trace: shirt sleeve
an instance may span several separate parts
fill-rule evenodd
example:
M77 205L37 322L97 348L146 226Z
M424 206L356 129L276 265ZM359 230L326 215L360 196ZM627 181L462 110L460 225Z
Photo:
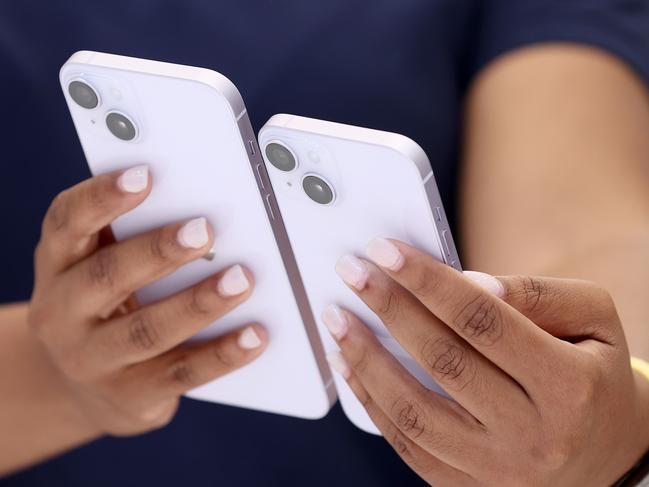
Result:
M626 62L645 82L649 85L649 0L483 0L477 25L475 55L468 73L471 77L498 56L516 48L543 42L574 42L588 45L605 50Z

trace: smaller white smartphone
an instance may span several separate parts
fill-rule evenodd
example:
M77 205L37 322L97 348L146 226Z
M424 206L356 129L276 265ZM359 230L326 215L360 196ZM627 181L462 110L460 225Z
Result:
M308 296L327 353L338 348L319 317L326 306L333 303L346 307L359 316L375 333L381 342L416 378L431 390L444 393L431 378L389 333L375 314L343 283L334 270L337 259L345 253L359 253L372 238L379 236L399 239L426 251L456 269L461 270L458 256L429 161L423 149L412 140L402 135L279 113L272 117L261 130L258 137L268 172ZM380 433L347 384L337 373L333 375L344 412L354 424L367 432Z
M269 184L264 184L264 168L244 103L236 87L225 77L211 70L88 51L74 53L60 70L60 82L88 163L93 174L123 169L136 164L147 164L152 174L153 188L150 195L141 205L114 221L112 229L118 241L181 219L203 216L215 227L216 239L213 255L190 263L136 292L139 302L146 304L165 298L234 263L246 264L255 275L256 289L247 301L200 333L195 339L209 338L250 322L259 322L267 328L270 338L268 349L253 363L192 391L187 395L199 399L306 418L318 418L327 413L336 396L331 377L280 216L272 213L273 195Z

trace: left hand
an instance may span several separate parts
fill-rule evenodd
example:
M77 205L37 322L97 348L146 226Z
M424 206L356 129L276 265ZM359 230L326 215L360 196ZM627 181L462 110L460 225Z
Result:
M574 280L524 277L495 277L477 273L462 274L410 246L394 240L375 239L366 251L377 265L348 255L338 263L338 272L357 295L378 315L394 337L455 401L426 389L381 345L369 329L348 311L332 305L322 316L342 351L329 357L333 366L344 376L374 422L405 462L427 482L443 486L486 485L537 486L610 485L638 460L649 446L649 383L632 372L622 327L610 294L590 282Z

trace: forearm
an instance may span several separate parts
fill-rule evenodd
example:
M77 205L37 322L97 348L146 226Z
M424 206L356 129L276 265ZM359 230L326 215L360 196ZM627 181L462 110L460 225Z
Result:
M0 412L0 475L30 465L95 438L99 435L77 410L68 388L60 375L55 371L46 353L27 327L27 304L0 306Z
M483 73L474 86L467 107L467 128L462 199L462 226L465 266L500 274L535 274L580 278L597 281L612 293L633 355L649 359L649 258L649 103L645 86L620 61L593 49L555 45L522 50L501 59Z

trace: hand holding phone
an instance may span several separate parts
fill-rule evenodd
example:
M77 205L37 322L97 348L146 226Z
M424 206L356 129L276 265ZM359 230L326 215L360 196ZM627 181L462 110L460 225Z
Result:
M214 232L203 218L176 222L117 243L113 241L106 227L113 221L144 202L155 184L145 166L137 166L126 170L108 173L89 179L59 194L52 204L44 220L42 234L36 253L36 275L34 291L30 302L28 322L47 350L54 366L62 375L70 391L68 398L78 405L80 421L88 421L97 434L136 434L166 424L175 413L180 394L222 376L252 361L264 350L268 335L259 324L251 324L199 344L183 347L181 343L249 298L255 285L251 272L237 265L219 271L187 289L150 305L138 306L132 294L145 285L204 255L215 242Z
M301 296L301 280L290 268L292 258L280 214L272 214L273 194L269 184L263 185L263 165L242 98L236 88L227 78L211 70L87 51L82 51L73 55L61 69L60 82L87 160L94 175L126 170L134 162L148 166L153 184L146 200L108 221L117 240L126 243L158 228L182 221L201 221L211 225L215 238L215 247L201 246L202 257L186 261L171 272L150 276L144 287L141 280L135 294L139 303L148 306L188 290L223 269L240 264L250 269L255 278L255 290L242 305L228 311L208 326L204 323L186 328L194 333L203 328L191 341L195 343L222 336L246 323L262 323L268 332L270 345L257 361L187 393L194 398L302 417L317 418L327 413L334 397L330 371L326 365L308 304ZM133 261L130 270L138 273L138 261ZM198 303L188 310L204 308Z
M359 316L372 330L382 344L416 377L430 389L443 392L432 379L390 334L381 321L350 289L336 272L344 274L346 267L360 265L356 256L362 257L366 244L377 236L396 238L410 243L459 270L459 261L428 158L416 143L402 135L290 115L279 114L272 117L261 130L259 136L269 174L311 305L316 316L320 317L330 304L341 305ZM344 380L337 373L334 378L341 403L348 417L360 428L373 433L379 432ZM339 349L320 318L319 330L327 353Z

